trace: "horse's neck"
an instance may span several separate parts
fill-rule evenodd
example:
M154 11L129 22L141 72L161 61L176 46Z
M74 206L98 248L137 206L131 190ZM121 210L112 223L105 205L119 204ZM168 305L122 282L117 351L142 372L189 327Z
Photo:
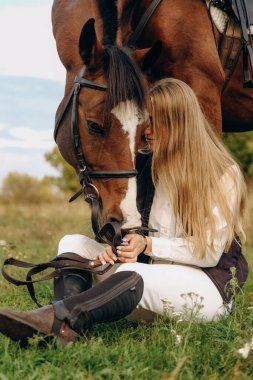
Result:
M119 27L117 35L117 45L124 45L127 43L129 36L133 33L143 14L147 9L153 0L117 0L117 10L119 23ZM92 1L92 11L94 15L96 28L96 32L99 40L102 41L101 37L103 32L103 21L102 21L98 4L98 1Z
M133 0L119 0L117 4L118 8L118 17L120 21L121 40L123 44L126 44L130 35L132 34L143 13L148 7L153 0L141 0L137 1Z
M119 23L120 27L118 33L118 44L121 45L125 43L127 41L126 36L130 35L131 33L131 16L133 9L135 6L135 0L118 0L117 4L118 14Z
M123 18L123 15L129 14L131 10L132 9L133 9L136 3L135 0L118 0L117 4L118 10L118 15L120 20L124 19Z

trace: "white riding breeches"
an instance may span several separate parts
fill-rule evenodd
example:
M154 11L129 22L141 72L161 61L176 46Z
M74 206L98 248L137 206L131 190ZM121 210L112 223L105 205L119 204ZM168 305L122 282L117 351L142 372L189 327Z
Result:
M126 263L124 264L114 264L110 270L104 275L101 276L97 275L93 277L96 282L100 282L113 273L121 271L134 271L138 273L142 276L144 283L144 290L142 298L136 310L130 315L129 319L137 321L142 320L152 321L156 315L162 315L165 313L170 316L174 316L186 318L188 314L196 314L196 318L208 321L214 320L221 315L228 314L228 308L223 303L222 297L216 287L208 276L199 268L186 265L176 264L158 264ZM104 247L92 239L83 235L66 235L60 240L59 244L58 255L67 252L72 252L89 259L94 259L96 255L102 251Z

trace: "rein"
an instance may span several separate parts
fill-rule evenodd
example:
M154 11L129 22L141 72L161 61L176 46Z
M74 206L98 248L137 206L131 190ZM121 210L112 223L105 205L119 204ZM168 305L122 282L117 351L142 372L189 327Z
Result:
M17 286L21 286L26 285L29 293L32 299L37 305L39 307L43 306L38 303L35 292L33 284L38 282L45 281L55 278L61 277L65 271L72 269L77 269L82 270L89 271L95 274L103 274L108 271L112 264L107 265L103 268L100 261L94 260L89 260L84 258L80 256L77 259L77 255L72 253L65 253L56 257L52 260L48 262L38 264L34 264L14 259L15 258L9 258L5 260L2 266L2 274L5 279L9 282ZM25 268L29 269L26 276L26 280L19 280L13 277L7 273L6 268L8 266L13 266L21 268ZM32 280L32 276L38 274L49 268L54 269L51 273L40 278L36 280Z

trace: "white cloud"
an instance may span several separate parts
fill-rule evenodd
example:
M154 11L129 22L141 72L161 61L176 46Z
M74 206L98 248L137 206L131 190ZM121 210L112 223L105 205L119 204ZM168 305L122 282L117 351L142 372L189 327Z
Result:
M10 135L15 138L0 138L0 148L12 148L33 149L52 149L55 144L53 140L52 131L51 129L40 131L36 130L26 127L21 127L15 128L10 129Z
M7 153L0 153L0 163L1 161L0 170L0 183L6 175L10 172L16 171L18 172L25 173L29 174L38 178L42 178L46 175L51 175L56 176L60 174L48 164L43 157L43 153L39 154L37 153L31 154L25 153L27 154Z
M29 76L45 78L63 81L65 80L65 71L58 57L55 43L52 32L51 19L51 9L52 1L47 1L45 4L20 6L9 6L1 7L0 18L0 42L1 50L0 73L3 74L23 76Z
M7 126L4 124L0 122L0 131L4 130L4 128L5 130Z
M25 139L23 140L29 139L34 141L35 140L52 140L52 133L51 129L38 131L27 127L21 127L17 128L12 128L10 132L12 136L16 137L20 139Z

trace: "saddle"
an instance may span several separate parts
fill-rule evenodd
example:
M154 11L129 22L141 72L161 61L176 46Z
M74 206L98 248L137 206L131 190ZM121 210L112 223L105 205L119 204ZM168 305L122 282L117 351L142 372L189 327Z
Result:
M253 46L252 42L253 28L253 4L248 5L246 0L206 0L212 22L222 35L220 42L217 47L225 74L225 81L223 91L226 87L237 65L241 52L243 52L243 60L244 82L243 86L246 88L253 88Z

